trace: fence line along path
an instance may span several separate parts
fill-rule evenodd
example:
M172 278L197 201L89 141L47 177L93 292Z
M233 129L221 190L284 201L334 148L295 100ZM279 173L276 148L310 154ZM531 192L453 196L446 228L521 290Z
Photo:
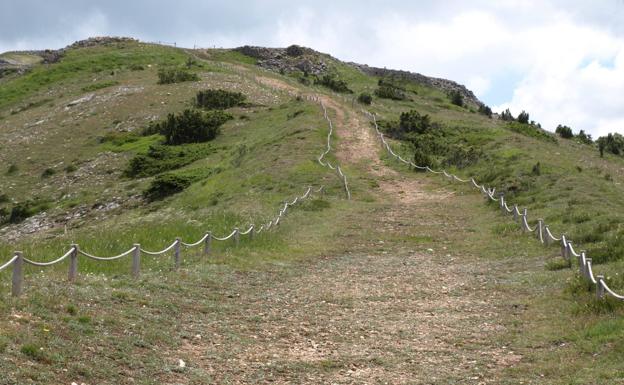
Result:
M499 193L496 198L496 189L487 187L476 182L475 178L463 179L445 170L434 170L427 166L419 165L405 159L393 151L377 123L376 115L362 109L361 111L371 119L378 137L382 145L391 157L406 165L429 173L441 175L452 181L468 183L478 190L489 200L498 202L502 213L510 215L517 221L524 232L533 233L538 241L546 246L560 243L562 257L571 267L573 258L577 259L580 275L595 286L596 297L600 299L610 296L619 300L624 300L624 296L613 291L607 284L604 275L594 275L592 265L592 259L587 256L585 251L577 252L574 248L571 241L563 234L556 238L542 218L538 218L537 223L533 228L529 225L527 207L521 210L514 204L511 208L505 198L503 193Z
M303 195L297 196L291 201L286 201L280 208L277 215L273 218L257 227L253 223L243 232L237 226L227 235L221 237L214 235L211 231L207 231L200 239L194 242L184 242L181 238L177 238L170 244L161 250L154 251L146 250L137 243L122 253L112 256L96 256L81 249L78 244L71 244L68 251L58 258L48 262L38 262L25 257L21 251L15 251L11 259L0 266L0 271L7 269L12 266L12 287L11 291L13 296L20 296L23 291L23 283L24 279L23 268L25 264L41 267L47 267L55 265L69 259L68 280L72 283L78 276L78 260L80 256L90 259L104 262L117 260L128 256L132 257L131 272L132 277L138 278L140 274L141 255L159 256L173 250L173 262L176 269L180 267L181 261L181 247L191 248L203 245L203 255L210 256L212 241L226 241L232 239L235 245L239 245L241 235L245 235L252 241L255 234L268 231L276 227L285 216L289 208L309 198L314 193L321 193L325 187L321 186L316 190L309 186Z

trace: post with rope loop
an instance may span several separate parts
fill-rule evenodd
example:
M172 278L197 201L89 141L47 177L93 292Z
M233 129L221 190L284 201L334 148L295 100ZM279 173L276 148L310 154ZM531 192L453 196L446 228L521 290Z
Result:
M23 278L23 255L21 251L15 251L14 255L15 255L16 259L13 263L12 280L12 297L18 297L22 294Z
M500 207L501 211L504 215L506 213L504 197L504 193L502 192L499 193Z
M234 231L234 238L235 246L238 247L240 243L240 232L239 228L235 228Z
M516 203L515 205L514 203L513 214L514 221L518 221L519 215L518 216L519 211Z
M565 253L565 259L566 259L568 263L568 267L571 267L572 263L572 257L573 255L571 251L572 249L572 242L568 241L566 242Z
M175 269L178 269L180 266L180 247L181 241L179 237L177 237L175 241L174 248L174 263Z
M141 258L140 244L134 244L134 249L132 255L132 268L131 272L134 279L138 279L140 274L140 256Z
M550 236L550 232L549 227L548 225L543 225L545 237L544 235L544 244L545 246L549 246L551 244L552 240Z
M210 255L211 250L212 234L210 231L206 233L206 237L204 243L203 254L206 256Z
M603 284L604 276L602 275L598 275L596 278L597 283L596 284L596 295L598 299L600 299L604 298L605 294L605 290Z
M523 211L523 212L520 217L521 227L523 232L528 232L527 212L527 211L529 211L525 208Z
M580 263L580 271L581 275L587 278L589 278L589 271L588 267L592 260L592 259L587 257L586 255L586 251L582 251L580 257L579 257L581 261L585 260L585 264Z
M249 232L249 240L253 240L255 235L254 232L255 232L255 228L254 225L252 225Z
M542 243L544 242L543 225L543 219L539 217L537 226L538 224L536 235L538 240Z
M75 282L77 276L78 268L78 244L73 244L70 246L74 249L73 250L69 256L69 262L68 281L71 282Z

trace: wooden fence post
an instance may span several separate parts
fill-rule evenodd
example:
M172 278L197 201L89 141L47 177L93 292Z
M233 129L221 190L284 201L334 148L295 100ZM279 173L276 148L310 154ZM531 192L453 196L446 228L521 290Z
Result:
M175 269L178 269L180 266L180 238L176 238L174 246L174 263Z
M255 235L254 232L255 234L255 229L254 225L252 225L249 233L249 239L252 240L253 240Z
M18 297L22 294L23 280L23 255L21 251L16 251L15 254L17 257L13 263L12 282L12 297Z
M132 274L133 278L137 279L139 277L140 273L140 256L141 258L140 244L134 244L134 250L132 256Z
M71 246L74 250L72 252L69 256L70 260L69 261L68 282L75 282L77 276L78 268L78 247L80 247L76 244L72 244Z
M240 242L240 230L237 228L233 229L235 230L234 238L235 246L238 247Z
M543 219L539 218L538 221L538 228L536 233L538 240L543 243L544 242L543 229Z

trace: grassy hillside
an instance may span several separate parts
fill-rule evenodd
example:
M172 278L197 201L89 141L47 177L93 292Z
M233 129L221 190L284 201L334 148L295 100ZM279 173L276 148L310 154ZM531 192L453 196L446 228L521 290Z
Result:
M391 129L402 113L412 110L428 115L435 129L427 138L411 134L391 140L394 147L411 160L419 143L427 143L432 165L498 188L510 201L528 209L530 222L543 217L556 235L565 232L578 250L586 249L613 288L624 291L622 228L622 159L611 155L601 158L594 147L560 139L529 126L507 123L457 105L440 89L388 78L399 91L395 100L378 97L379 79L323 55L333 79L342 80L353 93L337 93L302 72L279 74L258 68L256 59L228 50L193 51L140 43L124 43L69 49L58 64L36 64L25 74L4 79L0 86L0 168L0 261L7 260L15 249L38 261L53 260L75 243L94 255L115 255L137 242L147 249L161 249L177 237L193 242L209 230L218 235L272 218L284 201L304 192L307 186L325 186L325 193L292 209L279 228L233 247L232 242L216 243L210 259L184 249L182 270L174 273L170 256L142 258L142 279L130 279L130 260L102 263L80 259L80 278L74 286L66 284L67 263L48 269L27 267L24 298L10 299L10 271L0 273L0 328L7 331L0 336L1 371L12 374L8 382L146 383L161 382L203 383L236 381L245 369L231 369L232 359L270 338L281 338L299 324L306 339L317 338L308 328L344 323L359 330L321 331L352 347L376 330L354 316L379 309L394 322L410 320L415 311L453 318L472 305L492 303L484 328L488 336L448 337L457 361L491 343L515 361L511 348L525 358L495 372L508 383L529 379L535 383L590 383L600 377L607 383L621 377L622 306L597 301L571 270L560 264L558 247L542 248L469 188L451 184L441 178L408 170L380 154L382 161L348 153L359 138L345 135L354 121L369 125L360 107L375 113ZM233 117L222 125L214 141L164 146L164 136L144 129L192 106L197 91L221 89L244 94L245 102L224 111ZM273 378L294 382L322 378L316 383L331 382L331 376L371 365L380 376L401 373L418 348L387 343L389 351L362 357L350 350L338 359L282 362L256 370L249 382ZM430 300L444 293L452 301L474 295L477 300L446 309L433 302L407 309L400 300L386 309L379 307L397 287L392 280L399 269L376 272L357 261L368 258L381 264L387 254L403 258L404 267L425 274L398 291ZM324 293L314 302L305 296L324 287L319 281L304 282L319 263L327 275L342 269L346 272L336 280L352 289L376 281L383 287L370 291L371 303L360 310L357 298ZM320 94L337 107L329 110L337 131L328 160L342 165L354 195L346 202L339 178L315 160L326 146L327 124L320 107L296 95ZM445 275L443 289L409 257L416 252L438 262L436 275L456 271L455 281L467 275L480 281L457 285ZM153 201L144 193L164 175L191 181L183 191ZM318 324L309 319L291 321L291 307L301 305L303 314L312 317L320 303L350 314ZM198 80L159 85L158 71L175 68L197 75ZM410 322L389 328L392 341L421 341ZM290 282L302 291L287 303L272 290ZM152 163L148 171L130 176L128 165L142 157ZM177 366L177 359L194 360L201 356L209 362L210 370L192 361L187 369ZM477 358L473 374L479 379L492 363ZM5 223L16 207L29 211L21 221ZM361 105L356 98L362 93L372 94L372 105ZM458 318L472 320L474 310ZM285 309L287 315L277 316L274 309Z

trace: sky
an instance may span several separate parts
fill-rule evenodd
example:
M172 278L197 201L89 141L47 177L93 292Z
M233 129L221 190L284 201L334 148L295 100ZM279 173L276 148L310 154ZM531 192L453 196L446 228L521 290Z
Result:
M406 70L453 80L465 85L496 112L509 107L515 116L524 109L546 129L553 131L558 124L569 125L575 132L582 129L596 137L612 132L624 133L624 0L490 0L407 1L403 0L287 1L277 0L251 1L176 0L112 0L100 1L78 0L3 0L0 15L0 51L62 47L90 36L132 36L144 41L164 41L187 47L234 47L244 45L283 47L293 44L308 46L341 59L375 66Z

